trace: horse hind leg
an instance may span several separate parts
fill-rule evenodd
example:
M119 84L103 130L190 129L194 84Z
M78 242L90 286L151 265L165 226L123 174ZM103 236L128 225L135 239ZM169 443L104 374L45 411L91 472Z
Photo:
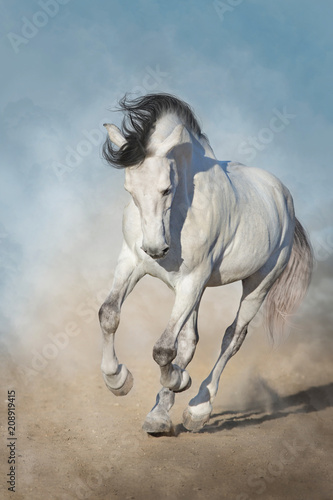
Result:
M248 325L258 311L264 300L267 293L284 268L282 257L273 269L267 274L258 272L243 281L243 292L240 305L235 319L231 326L228 327L223 338L221 350L217 361L210 374L202 383L198 393L190 402L183 415L183 424L186 429L196 432L200 430L209 420L212 409L212 404L217 393L220 378L224 368L230 358L235 355L240 348L246 336Z
M168 434L172 432L173 426L169 413L175 401L175 392L163 386L157 395L156 404L148 414L143 425L143 429L150 434ZM197 321L197 307L183 327L178 338L177 355L174 361L176 365L183 369L185 369L193 357L198 340Z

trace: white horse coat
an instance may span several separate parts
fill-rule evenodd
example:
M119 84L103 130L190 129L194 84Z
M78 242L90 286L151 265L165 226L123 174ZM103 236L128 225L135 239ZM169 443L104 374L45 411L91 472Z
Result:
M133 382L132 376L125 366L119 364L114 349L114 337L119 321L121 305L141 277L148 273L162 280L175 292L175 302L168 325L154 347L153 357L160 366L162 388L157 397L156 404L146 418L144 429L150 433L169 432L172 424L168 413L174 401L174 393L185 390L191 385L191 378L185 368L192 358L198 338L197 325L197 312L204 289L208 286L217 286L241 280L243 284L243 294L236 318L225 334L217 362L184 413L184 426L190 430L199 430L209 419L221 374L226 363L238 350L246 335L248 325L259 309L265 298L270 332L276 336L285 318L300 301L309 283L312 260L311 249L303 229L295 217L292 198L286 187L274 176L260 169L247 167L238 163L218 161L189 107L177 98L166 94L152 94L132 102L122 101L122 107L129 117L132 128L124 124L124 134L113 125L106 125L110 137L104 148L104 155L113 165L125 167L125 187L133 197L124 213L123 225L124 243L119 259L111 292L101 308L100 317L104 341L102 371L107 386L116 395L128 394ZM121 149L113 149L112 143Z

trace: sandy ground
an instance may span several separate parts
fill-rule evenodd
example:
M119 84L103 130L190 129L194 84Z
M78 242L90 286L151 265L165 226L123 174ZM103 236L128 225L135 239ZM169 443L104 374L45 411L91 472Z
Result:
M239 353L231 360L222 377L211 420L202 431L193 435L182 427L182 412L215 362L220 344L221 334L233 318L239 291L237 287L206 291L199 318L200 340L196 355L189 368L193 383L189 390L177 396L172 413L174 436L149 437L141 428L146 415L154 403L159 386L159 371L151 356L152 347L168 317L173 298L162 286L146 281L135 290L124 307L117 339L118 357L133 371L134 387L125 398L116 398L105 388L100 372L101 347L98 324L94 315L73 313L63 325L69 332L77 327L76 336L67 336L67 346L49 351L53 358L40 363L39 370L32 371L34 353L48 352L45 346L51 343L50 336L37 334L18 354L14 344L3 345L1 378L2 392L1 498L36 500L55 499L220 499L237 500L268 499L331 500L333 496L333 385L332 340L325 327L313 334L316 327L304 308L289 339L277 349L272 349L267 342L259 321L251 331ZM16 390L16 493L7 492L6 477L8 471L7 452L6 396L8 388Z

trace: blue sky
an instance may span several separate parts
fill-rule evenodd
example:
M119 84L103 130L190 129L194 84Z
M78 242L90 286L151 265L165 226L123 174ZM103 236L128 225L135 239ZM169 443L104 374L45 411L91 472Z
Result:
M126 197L122 188L122 173L105 165L101 158L102 131L101 124L107 120L119 124L122 116L108 111L126 91L137 95L153 91L171 92L187 101L194 109L219 159L231 159L270 170L284 181L294 196L297 214L310 232L319 262L330 261L333 252L332 203L332 89L333 45L331 33L333 6L331 1L288 0L162 1L142 0L134 1L19 0L10 3L2 1L1 40L0 47L2 66L0 102L0 140L1 152L0 251L4 287L0 287L3 325L12 324L12 317L23 311L23 317L42 296L56 297L62 286L74 286L82 279L91 291L97 287L96 280L114 267L121 240L121 207ZM275 116L285 116L279 131L272 130ZM54 323L63 319L56 315Z

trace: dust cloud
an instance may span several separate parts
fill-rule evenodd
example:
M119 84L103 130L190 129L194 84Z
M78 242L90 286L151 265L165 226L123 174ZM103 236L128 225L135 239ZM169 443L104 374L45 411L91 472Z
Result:
M13 388L17 391L21 473L19 498L45 498L45 491L51 498L111 498L119 494L121 498L168 498L182 491L183 498L220 498L222 484L229 499L243 493L246 498L255 498L260 484L276 498L282 498L292 479L301 488L320 488L325 492L326 462L319 462L321 455L329 456L331 452L328 439L333 401L332 370L332 257L327 240L316 265L309 293L296 316L288 339L278 348L271 348L264 331L261 313L255 318L243 346L223 372L210 423L197 435L186 433L181 424L183 411L216 361L225 329L235 318L241 292L240 283L205 291L199 314L200 339L195 356L188 369L194 382L189 390L177 396L172 415L175 435L155 440L144 435L141 426L154 401L159 388L159 370L152 358L152 347L167 323L173 304L173 294L162 282L147 276L140 282L124 304L116 340L117 357L134 373L134 387L126 398L116 399L105 387L100 373L101 341L97 312L110 288L121 243L121 218L126 195L120 194L121 176L105 168L80 186L74 172L62 186L55 185L52 177L42 181L32 208L25 214L21 206L22 221L13 221L14 232L10 233L10 226L2 228L1 256L4 263L4 280L1 286L1 378L4 389ZM283 469L277 458L294 444L296 439L295 463ZM174 480L167 491L160 488L166 475L173 474ZM268 475L270 464L280 465L281 476ZM317 479L310 485L306 482L316 461ZM232 479L240 467L244 481L238 485ZM267 472L267 481L262 483L262 471ZM297 451L302 445L306 457Z

